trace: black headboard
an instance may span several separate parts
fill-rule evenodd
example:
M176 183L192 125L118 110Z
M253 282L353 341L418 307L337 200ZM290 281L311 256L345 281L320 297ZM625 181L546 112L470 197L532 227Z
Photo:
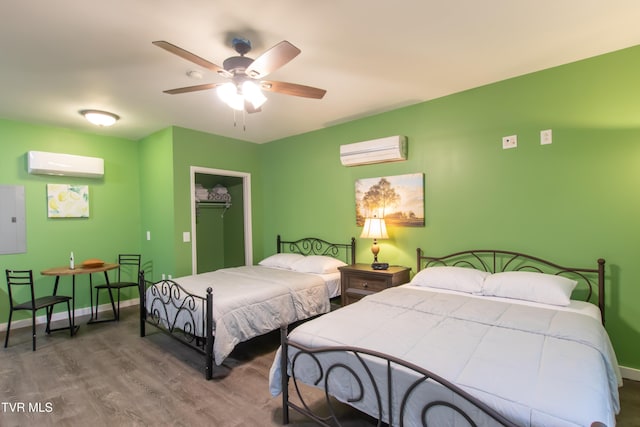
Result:
M533 256L517 252L497 250L466 250L439 257L427 256L423 255L422 250L417 248L417 271L432 266L443 265L469 267L493 273L508 271L533 271L564 276L579 282L573 295L586 301L593 302L594 296L594 288L597 287L597 304L600 309L603 325L605 317L605 299L604 274L605 260L601 258L597 260L597 266L593 268L577 268L561 266L552 262Z
M291 253L299 253L303 255L323 255L333 257L342 260L348 264L356 264L356 245L354 236L349 243L331 243L319 238L312 237L308 237L292 241L288 241L282 240L280 234L277 237L277 252L280 253L286 252Z

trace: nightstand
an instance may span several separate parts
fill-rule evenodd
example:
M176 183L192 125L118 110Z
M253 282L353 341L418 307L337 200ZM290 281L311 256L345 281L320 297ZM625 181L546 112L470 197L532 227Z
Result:
M355 302L367 295L375 293L391 287L407 283L410 281L410 268L399 266L391 266L386 270L373 270L369 264L355 264L339 268L341 275L341 283L342 307Z

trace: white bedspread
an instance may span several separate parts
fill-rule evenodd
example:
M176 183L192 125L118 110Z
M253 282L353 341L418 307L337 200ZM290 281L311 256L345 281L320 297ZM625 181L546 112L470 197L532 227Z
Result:
M172 279L186 291L204 298L208 287L212 288L214 332L214 355L216 364L220 365L238 343L279 328L281 326L328 312L330 308L329 297L324 281L317 275L259 266L243 266ZM175 323L177 327L186 323L193 317L196 328L194 335L203 336L203 311L199 303L193 309L180 312ZM161 306L160 301L153 298L151 286L146 293L148 313L158 308L163 317L166 308L166 317L172 321L178 311L173 305Z
M600 421L611 427L615 425L615 414L619 411L618 388L621 378L616 359L606 331L595 318L582 314L484 299L398 287L384 291L297 327L290 335L290 340L309 347L340 345L361 347L392 355L425 368L449 380L477 397L517 424L524 426L588 426L594 421ZM279 351L271 371L270 386L273 396L281 393ZM370 399L358 408L376 417L377 405ZM335 396L344 401L350 395L349 386L342 386L345 396Z

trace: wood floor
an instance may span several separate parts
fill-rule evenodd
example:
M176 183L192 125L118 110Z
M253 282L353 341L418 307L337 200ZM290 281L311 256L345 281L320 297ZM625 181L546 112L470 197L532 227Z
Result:
M145 338L139 338L137 306L122 310L120 322L86 325L86 319L76 319L82 327L73 339L65 332L57 332L49 336L44 335L44 325L38 328L38 350L32 353L30 327L11 331L9 347L0 352L0 426L196 426L281 426L280 399L271 396L268 389L268 374L279 340L278 334L274 333L240 344L224 364L214 369L214 381L204 381L200 356L163 334L153 332ZM621 390L622 412L618 419L618 426L640 426L640 383L627 381ZM366 425L366 418L345 407L339 410L347 416L349 426ZM292 425L303 427L314 425L299 415L292 413Z

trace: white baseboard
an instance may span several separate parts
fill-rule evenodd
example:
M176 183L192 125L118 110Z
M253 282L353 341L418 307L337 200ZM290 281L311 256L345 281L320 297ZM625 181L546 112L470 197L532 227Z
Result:
M623 378L635 381L640 381L640 369L637 369L625 367L620 366L621 373Z
M13 331L14 328L31 327L31 318L12 321L11 327ZM74 313L76 318L83 316L91 316L91 307L84 307L86 308L76 309ZM120 302L120 307L123 308L139 304L139 298L135 298L133 299L125 300ZM67 315L66 311L54 313L52 316L52 321L62 320L67 321ZM112 313L112 308L110 303L99 305L98 309L98 313ZM41 315L36 317L36 324L46 324L46 314ZM7 327L6 319L4 323L0 324L0 331L6 331Z

